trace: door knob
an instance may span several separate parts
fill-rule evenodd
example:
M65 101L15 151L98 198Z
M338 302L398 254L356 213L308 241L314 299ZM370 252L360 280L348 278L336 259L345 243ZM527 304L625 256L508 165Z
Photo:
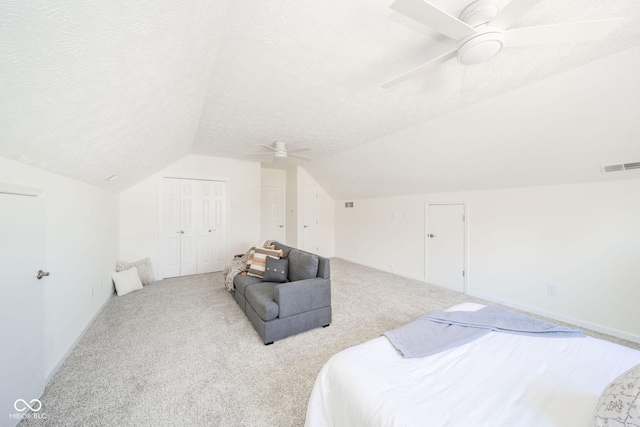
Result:
M434 234L429 234L428 237L433 238L434 237L438 237Z
M38 280L42 279L42 278L50 275L50 272L44 272L43 270L39 270L37 273L37 278Z
M175 232L179 234L184 234L184 230L180 230L180 231Z
M285 226L283 225L279 225L279 228L283 228Z
M304 225L304 228L309 228L309 226L308 225Z

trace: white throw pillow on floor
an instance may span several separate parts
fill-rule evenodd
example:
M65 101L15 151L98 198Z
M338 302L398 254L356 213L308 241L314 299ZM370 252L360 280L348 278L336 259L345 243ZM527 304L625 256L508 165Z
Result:
M135 266L143 286L148 284L154 281L153 270L150 258L145 258L140 260L132 262L127 262L119 260L116 264L116 272L124 271L129 269Z
M142 284L136 267L133 267L127 270L119 272L112 272L112 278L115 284L117 295L120 296L133 292L137 290L144 289Z

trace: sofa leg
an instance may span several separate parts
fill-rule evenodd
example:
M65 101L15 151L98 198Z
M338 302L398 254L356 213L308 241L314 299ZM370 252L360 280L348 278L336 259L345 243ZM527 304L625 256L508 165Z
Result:
M272 342L269 342L264 344L265 346L272 345L273 344L273 340Z
M329 327L331 325L329 324L325 325L324 324L323 328Z

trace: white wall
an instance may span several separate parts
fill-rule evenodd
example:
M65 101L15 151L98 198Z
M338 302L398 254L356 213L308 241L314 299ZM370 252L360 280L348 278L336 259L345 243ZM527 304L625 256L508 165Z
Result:
M118 248L118 198L117 194L55 174L4 158L0 158L0 182L30 186L44 189L45 207L45 265L43 269L51 273L44 287L44 356L45 376L50 379L103 305L114 292L110 273L115 270Z
M470 294L640 342L640 265L640 180L612 182L418 195L354 200L354 209L344 208L344 201L336 201L336 256L387 270L392 263L397 274L424 280L425 202L467 202L468 237L467 289ZM548 296L546 287L551 284L556 286L557 296Z
M286 188L287 174L286 170L265 168L263 167L261 170L261 186L279 187Z
M150 256L154 269L156 278L160 278L159 267L159 251L160 189L162 177L173 177L197 179L223 180L228 182L229 222L228 246L230 259L235 254L243 253L250 247L259 243L260 235L260 187L261 178L260 163L195 155L189 155L185 157L120 194L120 258L126 261L132 261Z

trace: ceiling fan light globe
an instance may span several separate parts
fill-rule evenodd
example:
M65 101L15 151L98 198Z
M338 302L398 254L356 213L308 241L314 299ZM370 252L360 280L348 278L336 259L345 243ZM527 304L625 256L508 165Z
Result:
M285 151L276 151L273 156L276 160L286 159L287 157L287 152Z
M486 26L476 34L467 37L461 40L458 44L457 57L460 64L467 65L475 65L487 61L497 55L502 49L504 45L504 34L501 29Z

